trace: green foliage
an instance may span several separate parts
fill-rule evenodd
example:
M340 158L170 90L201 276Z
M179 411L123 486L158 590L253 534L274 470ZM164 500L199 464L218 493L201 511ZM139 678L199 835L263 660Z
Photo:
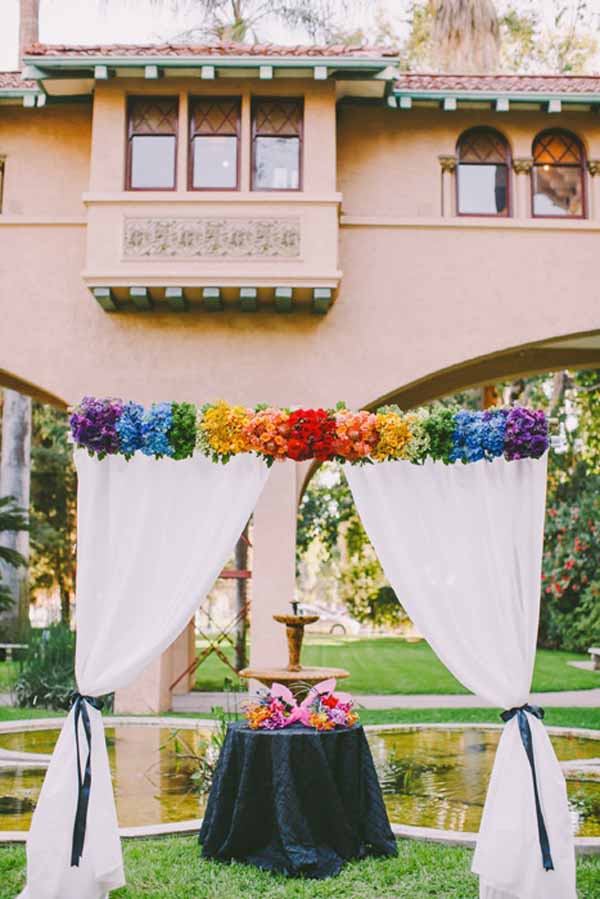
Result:
M193 454L196 441L196 410L193 404L186 403L172 403L172 424L169 433L169 441L174 449L173 458L177 460L188 458Z
M429 438L430 452L433 459L440 460L448 464L452 447L452 439L455 428L454 419L456 408L440 405L436 405L432 408L430 416L424 420L424 426Z
M74 590L75 575L76 501L77 479L72 457L72 447L69 441L68 415L49 406L35 402L33 406L32 461L31 480L31 534L30 587L33 594L57 589L60 594L62 618L67 624L70 617L70 605Z
M600 475L600 373L595 370L582 370L575 375L574 380L577 390L577 401L579 409L579 431L582 442L582 457L586 464L588 470L595 475Z
M549 506L546 521L542 579L543 594L540 628L541 645L583 652L600 638L600 476L589 476L575 498L570 496Z
M16 505L13 496L0 497L0 533L7 532L13 533L30 529L29 528L26 512ZM14 568L26 565L26 560L19 552L10 547L0 545L0 562ZM2 582L0 569L0 612L10 609L13 604L13 598L9 589Z
M310 482L300 504L297 522L297 555L299 561L314 540L319 540L329 554L336 552L340 531L340 527L343 523L356 520L356 513L350 489L341 469L331 463L326 463Z
M74 635L65 624L60 623L43 630L32 630L27 651L21 672L15 686L16 703L19 707L36 706L59 710L67 710L70 706L72 693L76 688L74 674L75 640Z

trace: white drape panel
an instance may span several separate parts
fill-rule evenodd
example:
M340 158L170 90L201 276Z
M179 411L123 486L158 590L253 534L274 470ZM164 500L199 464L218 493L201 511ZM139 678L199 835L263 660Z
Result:
M95 697L128 685L179 635L219 574L252 512L269 473L264 463L249 454L236 457L223 467L199 455L183 461L156 460L138 454L130 461L115 455L99 461L78 450L75 454L78 477L78 540L76 677L80 693ZM92 729L92 783L85 844L79 867L70 867L71 842L77 801L76 758L73 711L67 718L47 772L32 823L27 846L27 884L20 899L99 899L124 883L121 850L101 714L88 706ZM80 723L80 744L84 761L87 756L87 743Z
M539 610L541 562L547 464L543 460L497 461L448 466L428 460L423 467L400 461L345 469L361 519L389 580L406 610L444 664L467 688L506 710L527 703L534 664ZM564 778L542 722L528 714L533 740L539 789L555 870L544 871L540 851L531 771L521 739L516 716L507 724L501 738L488 792L472 869L480 876L481 899L576 899L574 852Z

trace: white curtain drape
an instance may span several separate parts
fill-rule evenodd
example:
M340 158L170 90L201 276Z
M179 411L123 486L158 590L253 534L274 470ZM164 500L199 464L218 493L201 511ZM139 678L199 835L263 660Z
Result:
M156 460L138 454L129 462L117 455L99 461L78 450L75 454L78 478L77 630L76 675L79 692L95 697L128 685L179 635L218 576L253 510L269 473L264 463L250 454L235 457L224 467L198 455L186 460ZM121 849L101 713L88 705L92 734L92 780L84 848L79 867L71 867L71 847L77 800L77 761L73 710L68 716L53 755L35 811L27 845L27 884L20 899L99 899L124 883ZM79 733L83 764L87 756L87 740L80 722Z
M405 462L392 462L345 469L361 519L388 578L408 614L448 669L469 689L505 710L527 703L534 666L540 595L540 576L547 467L544 460L497 461L448 466L429 460L421 467ZM574 850L564 778L542 722L527 713L532 736L540 797L555 870L544 871L539 841L532 773L520 735L517 716L507 723L500 741L489 787L472 868L480 877L480 897L493 899L576 899Z

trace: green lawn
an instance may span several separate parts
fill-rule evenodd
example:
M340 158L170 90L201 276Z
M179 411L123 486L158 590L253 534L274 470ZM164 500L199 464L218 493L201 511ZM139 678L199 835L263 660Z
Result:
M124 850L127 887L111 893L111 899L240 899L390 899L478 899L478 879L470 873L471 850L438 846L412 841L399 841L399 858L381 860L369 859L346 865L339 877L323 881L291 880L237 864L225 865L200 860L197 841L193 837L171 838L124 842ZM24 848L0 848L0 899L12 899L23 886L25 857ZM578 895L583 899L600 899L600 856L588 856L577 859Z
M303 665L347 668L352 674L347 682L348 688L353 694L429 694L458 694L467 692L440 662L425 641L411 644L401 639L388 637L380 638L322 637L312 636L307 638L302 657ZM600 673L574 668L566 663L570 660L584 660L586 656L556 651L538 650L533 685L533 692L586 689L600 686ZM224 678L232 678L232 673L215 655L211 655L197 670L196 689L208 691L223 689Z

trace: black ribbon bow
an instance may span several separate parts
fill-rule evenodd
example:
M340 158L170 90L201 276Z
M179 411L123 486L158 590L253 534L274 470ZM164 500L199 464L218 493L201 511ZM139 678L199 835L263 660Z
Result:
M71 866L78 866L82 855L85 838L86 826L92 779L91 764L91 725L87 705L91 705L94 709L101 710L104 704L101 700L95 697L74 693L72 697L72 705L74 712L75 737L77 752L78 799L73 832L71 860ZM82 778L82 770L79 739L79 722L81 718L88 746L88 751L84 774Z
M521 739L530 765L532 776L535 800L539 840L542 856L545 871L554 870L547 831L542 811L537 781L531 729L526 712L541 720L544 718L544 710L536 705L525 704L520 707L515 707L501 713L501 718L505 723L517 716Z

